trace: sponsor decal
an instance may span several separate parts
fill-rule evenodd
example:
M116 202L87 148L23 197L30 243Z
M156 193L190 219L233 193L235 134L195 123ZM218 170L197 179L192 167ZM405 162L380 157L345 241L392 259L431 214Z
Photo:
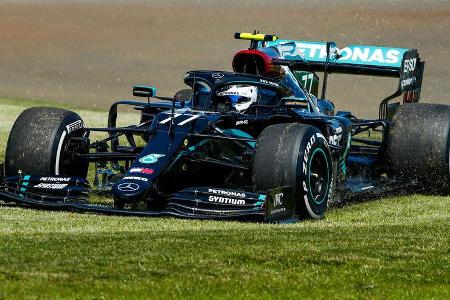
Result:
M130 192L137 191L140 187L140 185L136 183L130 182L126 182L128 183L122 183L117 186L118 190L125 192Z
M328 140L329 144L338 146L340 143L342 139L342 129L343 128L339 127L335 129L335 133L334 135L330 135Z
M212 76L214 79L219 79L224 77L224 74L222 73L213 73Z
M415 70L417 61L417 58L412 58L404 61L404 72L411 72Z
M415 83L416 81L416 77L410 77L412 78L405 79L401 81L401 85L402 89Z
M329 51L332 55L332 59L339 63L347 63L373 65L386 65L400 67L403 54L407 51L407 49L399 48L394 48L371 46L350 45L340 50L334 47ZM280 40L269 45L276 45L276 46L283 57L287 59L304 59L314 61L325 61L327 56L326 49L326 43L321 42L283 41Z
M237 197L241 197L245 198L246 196L246 194L242 192L233 191L229 191L217 189L211 189L211 187L208 191L209 193L213 193L214 194L228 196Z
M256 95L257 89L256 91L254 87L247 86L249 87L243 87L231 86L224 90L217 92L217 96L242 96L247 97L252 99L257 96Z
M274 195L274 206L276 207L282 205L283 205L283 204L282 200L284 195L283 193L279 193Z
M239 120L241 121L236 121L236 125L245 125L249 123L249 121L247 120Z
M211 202L220 203L226 204L243 205L247 204L246 203L245 200L218 196L210 195L208 199L210 203Z
M311 148L314 143L316 139L315 137L317 136L317 138L322 138L327 146L328 148L328 145L325 138L321 133L317 133L317 134L312 136L306 147L303 162L303 167L304 179L302 183L303 188L304 192L305 192L303 196L306 207L311 216L316 217L320 217L312 210L308 197L309 191L306 183L307 173L307 164L309 153L311 152ZM327 199L329 202L333 194L334 182L334 176L332 171L331 173L330 184L328 194L326 195Z
M316 135L312 135L312 136L308 142L306 148L304 152L303 163L303 172L306 176L307 172L307 166L309 154L311 150L312 145L315 143L316 139Z
M166 155L160 154L150 154L140 158L139 161L140 163L147 164L152 164L158 161L158 159L165 156Z
M282 208L273 209L271 213L274 214L282 213L286 211L286 208L284 207L280 207Z
M40 183L36 185L34 185L35 188L52 189L62 189L68 186L68 184L48 183Z
M241 92L239 91L221 91L223 92L219 92L218 91L217 96L226 96L233 95L240 96L241 94Z
M263 83L267 84L272 86L279 87L279 84L276 83L265 79L260 79L260 82Z
M369 62L367 63L373 62L383 64L387 63L388 64L394 64L400 62L400 51L396 50L392 50L383 51L383 49L370 47L355 47L351 48L345 48L340 50L341 60L349 60L359 62L357 61L365 62Z
M128 177L124 177L123 179L128 180L134 180L143 181L147 182L148 180L147 178L132 176L126 176Z
M66 125L66 130L68 134L76 130L84 128L84 125L82 120L78 120L70 124Z
M300 101L287 101L283 103L287 106L296 106L302 108L307 109L309 106L308 102Z
M273 198L273 205L274 209L270 212L273 214L283 213L287 210L286 207L283 206L283 202L282 201L284 194L282 193L277 193L279 194L275 194Z
M71 178L69 177L42 177L38 180L42 181L53 182L66 182L70 181Z
M150 168L131 168L129 171L129 173L139 173L146 174L150 175L154 173L154 170Z

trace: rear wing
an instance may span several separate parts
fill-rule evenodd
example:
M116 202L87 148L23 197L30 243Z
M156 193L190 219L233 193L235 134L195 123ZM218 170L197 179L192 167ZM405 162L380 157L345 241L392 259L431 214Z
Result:
M424 66L424 62L420 60L419 54L416 49L382 47L376 46L351 45L339 50L334 42L314 42L285 40L265 41L265 47L276 47L282 58L271 61L276 64L285 65L296 71L325 72L325 76L329 73L355 74L359 75L382 76L399 78L399 84L396 92L383 100L380 104L380 118L386 118L388 113L388 102L393 99L403 94L403 103L419 102Z

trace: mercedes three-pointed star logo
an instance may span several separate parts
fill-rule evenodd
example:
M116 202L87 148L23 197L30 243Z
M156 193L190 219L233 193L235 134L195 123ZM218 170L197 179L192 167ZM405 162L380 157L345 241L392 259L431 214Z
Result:
M118 189L121 191L128 192L132 192L138 190L140 188L139 184L131 182L125 182L127 183L122 183L118 185Z
M213 73L212 76L214 79L219 79L224 77L224 74L222 73Z

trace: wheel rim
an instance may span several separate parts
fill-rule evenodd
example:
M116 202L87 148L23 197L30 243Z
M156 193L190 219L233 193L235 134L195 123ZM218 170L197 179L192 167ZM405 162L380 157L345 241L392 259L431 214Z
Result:
M329 168L327 156L323 150L317 147L313 152L309 161L308 168L308 174L309 194L311 198L315 203L319 205L323 203L328 193L329 185Z

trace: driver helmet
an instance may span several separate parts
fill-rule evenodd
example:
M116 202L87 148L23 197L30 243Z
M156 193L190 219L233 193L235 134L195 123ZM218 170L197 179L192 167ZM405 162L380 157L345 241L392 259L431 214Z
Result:
M249 108L251 104L256 103L257 99L258 92L258 88L256 86L240 85L230 85L219 91L218 90L217 96L225 98L227 102L228 102L239 112L245 111Z

